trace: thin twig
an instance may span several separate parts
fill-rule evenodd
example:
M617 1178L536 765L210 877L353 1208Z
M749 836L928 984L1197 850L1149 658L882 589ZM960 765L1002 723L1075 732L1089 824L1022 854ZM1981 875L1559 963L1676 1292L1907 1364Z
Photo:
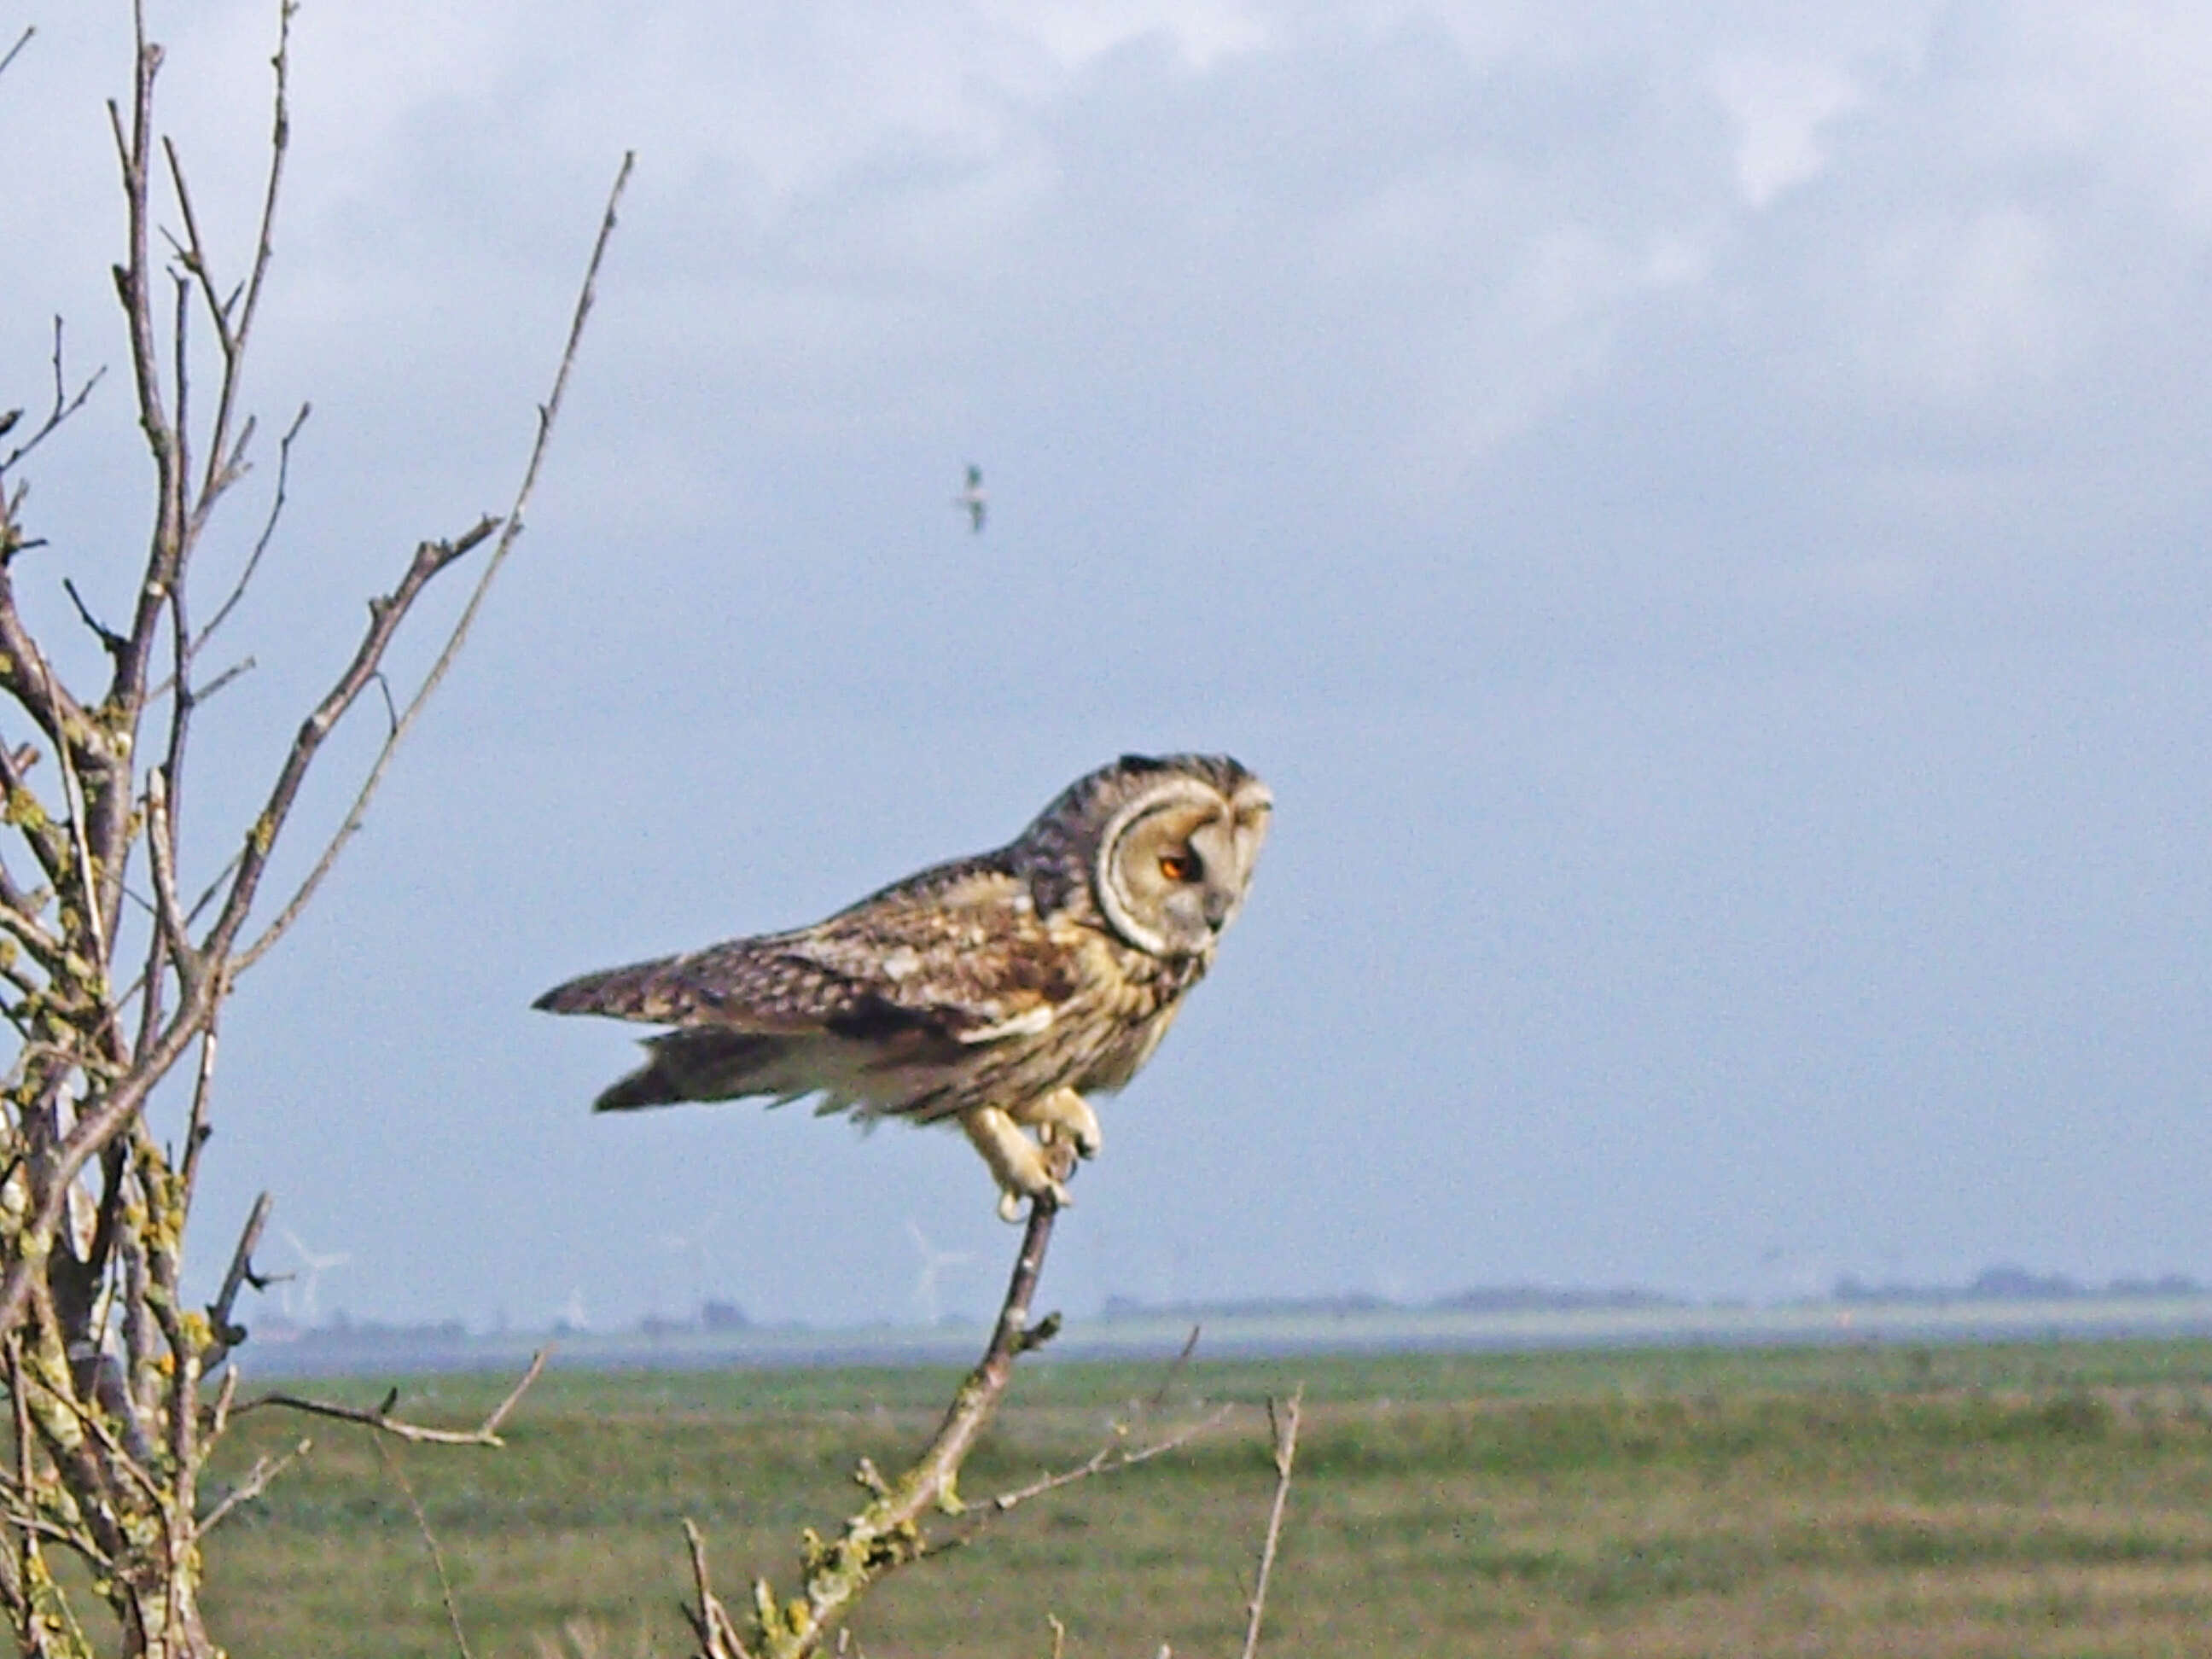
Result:
M396 1389L375 1408L355 1407L280 1393L264 1395L235 1407L234 1416L266 1407L280 1407L307 1413L360 1424L410 1443L495 1447L505 1445L498 1431L524 1394L541 1374L552 1349L539 1348L520 1380L477 1429L470 1430L437 1429L402 1420L390 1414L398 1395Z
M329 733L367 686L416 597L434 577L492 533L499 521L488 519L455 541L422 544L394 592L371 603L371 620L353 659L300 728L258 815L244 837L215 921L199 946L210 967L194 995L182 997L159 1036L74 1126L51 1155L16 1254L0 1277L0 1331L21 1318L38 1262L61 1222L64 1188L90 1158L119 1133L199 1033L234 974L262 956L297 916L359 823L401 732L389 739L338 832L283 911L247 951L236 946L281 833ZM130 204L130 263L116 273L131 331L142 424L161 477L163 505L137 617L109 694L114 707L141 707L153 625L175 574L171 556L182 548L173 435L160 392L158 368L144 301L146 212L144 193L152 83L161 54L142 39L132 127L126 135L120 109L109 108ZM539 407L538 433L506 532L434 665L402 720L412 719L455 657L489 580L518 533L577 351L633 157L626 156L608 201L550 398ZM26 659L0 566L0 681L14 692L25 684ZM69 714L49 690L44 699L68 775ZM122 832L129 815L120 811L104 814L103 835ZM33 842L66 869L67 848ZM107 859L119 895L123 860ZM97 1067L97 1055L73 1059L73 1063Z
M1115 1442L1108 1443L1081 1464L1058 1473L1045 1475L1024 1486L1010 1490L994 1498L987 1513L1004 1513L1038 1496L1097 1475L1114 1474L1144 1463L1176 1449L1228 1419L1237 1408L1229 1402L1167 1437L1133 1450L1119 1449Z
M54 395L49 412L39 428L15 447L0 464L0 474L3 474L32 453L52 433L77 412L107 372L104 365L94 372L79 387L72 398L66 392L64 345L64 319L57 315L53 320L54 343L52 359L54 380Z
M203 1540L237 1509L261 1495L276 1478L312 1450L313 1440L303 1437L289 1452L273 1457L265 1454L258 1459L243 1480L194 1525L194 1541Z
M260 936L238 955L238 969L248 969L290 928L359 828L397 749L459 654L490 586L520 535L596 294L596 282L617 222L617 209L635 163L635 153L626 153L610 194L590 258L550 394L540 409L537 432L520 484L494 547L444 645L384 742L343 820L291 899Z
M1273 1455L1277 1478L1255 1589L1249 1608L1249 1621L1241 1659L1252 1659L1257 1650L1269 1582L1276 1554L1292 1472L1299 1426L1304 1386L1301 1382L1281 1409L1272 1395L1267 1404L1273 1446Z
M234 681L258 667L258 659L250 654L223 671L204 684L195 688L192 696L196 702L206 702Z
M35 33L35 25L27 25L21 34L3 56L0 56L0 73L3 73L26 47Z
M1169 1367L1159 1385L1147 1403L1147 1409L1157 1410L1164 1403L1176 1382L1187 1366L1200 1340L1202 1326L1194 1322L1176 1357Z
M428 1549L440 1585L441 1600L461 1659L472 1659L452 1585L439 1545L430 1528L423 1508L397 1460L380 1437L372 1437L380 1462L404 1494Z
M185 932L186 926L175 881L173 829L168 808L168 791L166 770L157 767L147 775L148 846L155 878L155 915L158 929L178 975L188 991L201 969L200 960ZM150 969L147 976L149 984L157 982L158 973Z
M241 602L270 543L287 501L289 459L295 442L311 412L311 404L304 401L281 439L276 483L269 512L254 546L233 589L192 641L187 656L196 657Z
M250 431L244 431L226 454L228 434L242 378L243 363L273 250L273 231L289 141L289 29L299 0L279 0L279 44L271 61L274 75L270 159L252 264L240 300L218 301L210 284L207 290L210 312L216 322L224 352L225 365L210 434L205 475L193 513L193 532L204 521L216 498L237 475ZM182 172L172 170L181 198Z
M121 648L125 642L121 635L101 622L94 615L71 578L64 577L63 582L64 592L72 602L81 621L95 636L105 648L112 653Z

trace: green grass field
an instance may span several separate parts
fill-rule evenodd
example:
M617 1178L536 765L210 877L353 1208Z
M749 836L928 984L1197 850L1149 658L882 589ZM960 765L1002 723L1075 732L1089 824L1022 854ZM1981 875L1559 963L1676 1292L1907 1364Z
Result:
M905 1570L864 1604L854 1632L868 1656L1049 1656L1048 1613L1066 1624L1069 1659L1234 1654L1273 1478L1257 1401L1304 1382L1308 1411L1263 1650L1278 1655L2186 1655L2212 1644L2212 1343L2188 1340L1905 1349L1688 1350L1191 1364L1133 1431L1139 1442L1225 1401L1255 1407L1146 1467L1069 1487L994 1522L972 1545ZM954 1378L943 1370L848 1370L548 1375L519 1410L504 1450L393 1448L441 1549L475 1656L684 1654L683 1516L699 1522L728 1600L763 1568L787 1584L799 1528L831 1525L854 1505L848 1472L863 1454L887 1468L925 1437ZM268 1410L240 1422L225 1468L307 1435L314 1452L213 1541L207 1602L218 1634L239 1656L454 1654L431 1559L404 1494L362 1430ZM1039 1360L1017 1378L1010 1405L963 1483L971 1501L1084 1460L1160 1385L1162 1369ZM440 1378L408 1389L403 1408L422 1420L471 1423L503 1389L500 1380ZM381 1384L327 1384L325 1396L373 1402Z

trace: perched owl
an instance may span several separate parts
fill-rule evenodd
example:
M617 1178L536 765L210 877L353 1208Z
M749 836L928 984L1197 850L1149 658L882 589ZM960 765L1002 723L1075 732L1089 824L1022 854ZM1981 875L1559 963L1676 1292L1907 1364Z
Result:
M1273 797L1259 779L1226 756L1181 755L1158 758L1128 755L1075 781L1005 848L923 870L809 927L728 941L690 953L586 975L550 990L533 1006L554 1012L600 1014L675 1028L645 1041L651 1060L599 1096L597 1111L763 1096L777 1103L818 1095L817 1112L957 1121L999 1183L1001 1215L1015 1219L1024 1198L1066 1204L1066 1174L1101 1149L1099 1124L1085 1096L1124 1086L1159 1044L1185 993L1208 970L1219 936L1241 908L1269 820Z

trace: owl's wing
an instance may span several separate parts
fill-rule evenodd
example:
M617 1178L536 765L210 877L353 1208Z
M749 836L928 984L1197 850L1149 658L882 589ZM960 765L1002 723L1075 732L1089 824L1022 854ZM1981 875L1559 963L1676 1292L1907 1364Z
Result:
M986 861L969 860L921 873L809 928L731 941L694 952L585 976L550 991L533 1006L552 1012L595 1013L664 1025L709 1025L764 1035L830 1034L860 1038L932 1033L967 1045L1043 1030L1076 988L1066 951L1036 915L1026 884Z

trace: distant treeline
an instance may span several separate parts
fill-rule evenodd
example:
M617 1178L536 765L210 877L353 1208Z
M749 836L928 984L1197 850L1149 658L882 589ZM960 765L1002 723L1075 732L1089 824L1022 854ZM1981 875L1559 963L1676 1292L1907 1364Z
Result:
M1356 1292L1313 1297L1267 1298L1152 1304L1121 1296L1109 1296L1103 1304L1101 1316L1107 1320L1140 1318L1346 1318L1371 1313L1415 1311L1493 1313L1651 1310L1693 1305L1685 1299L1638 1287L1588 1289L1527 1285L1474 1287L1419 1304L1401 1303L1373 1293Z
M1989 1267L1965 1286L1928 1285L1894 1281L1870 1285L1850 1274L1838 1279L1830 1294L1838 1302L1899 1304L1944 1304L1964 1301L2019 1301L2142 1299L2197 1297L2207 1293L2202 1283L2185 1274L2170 1273L2156 1278L2118 1277L2100 1286L2083 1283L2063 1274L2039 1274L2010 1264Z
M1290 1319L1352 1318L1368 1314L1425 1311L1482 1314L1632 1311L1697 1307L1700 1302L1641 1287L1581 1288L1517 1284L1470 1288L1425 1302L1399 1302L1374 1293L1357 1292L1317 1297L1150 1303L1123 1296L1109 1296L1101 1310L1104 1320L1170 1317L1196 1320L1243 1317ZM2038 1274L2012 1264L1990 1267L1964 1285L1923 1285L1896 1281L1870 1284L1848 1273L1836 1280L1829 1298L1842 1303L1936 1305L1966 1302L2144 1299L2199 1297L2208 1294L2205 1285L2185 1275L2170 1273L2155 1278L2122 1277L2098 1286L2062 1274Z

